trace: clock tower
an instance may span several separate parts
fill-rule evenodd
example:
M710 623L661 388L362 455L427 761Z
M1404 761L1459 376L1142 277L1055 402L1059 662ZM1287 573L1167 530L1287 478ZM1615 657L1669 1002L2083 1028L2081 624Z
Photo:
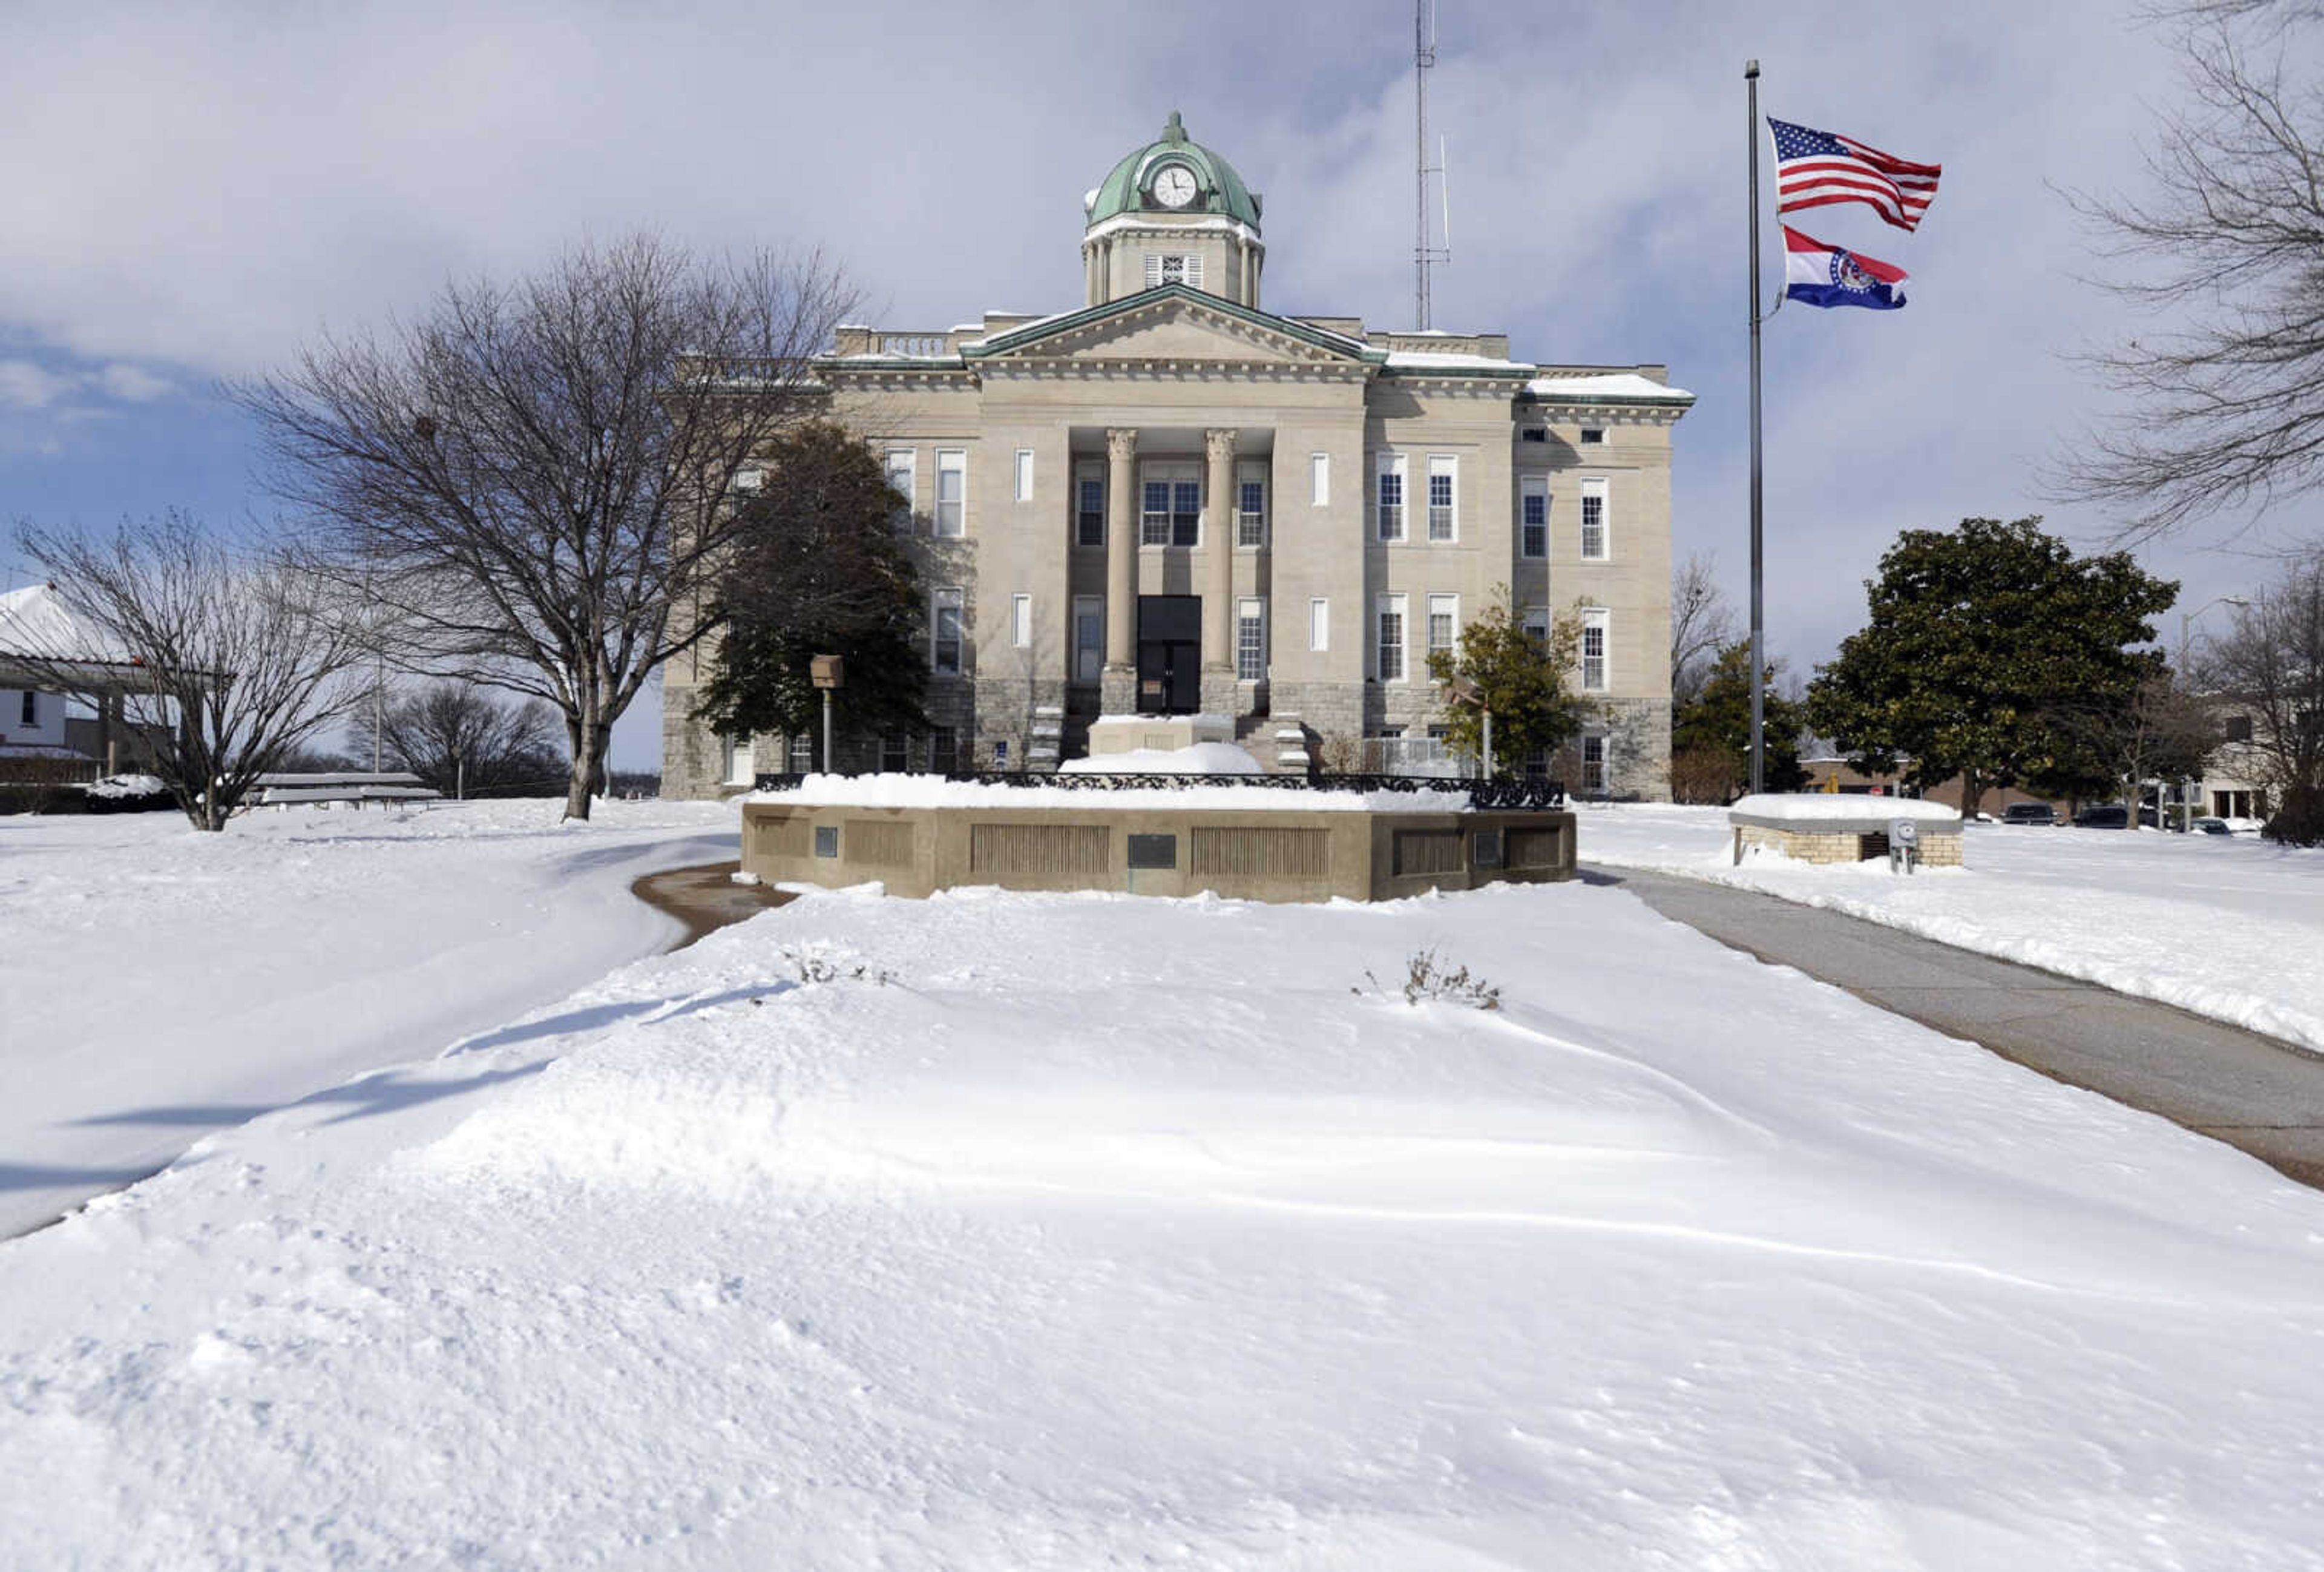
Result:
M1264 250L1260 234L1261 200L1222 156L1187 137L1177 111L1172 111L1160 139L1128 154L1084 199L1086 225L1084 244L1086 305L1099 305L1165 284L1182 283L1258 309Z

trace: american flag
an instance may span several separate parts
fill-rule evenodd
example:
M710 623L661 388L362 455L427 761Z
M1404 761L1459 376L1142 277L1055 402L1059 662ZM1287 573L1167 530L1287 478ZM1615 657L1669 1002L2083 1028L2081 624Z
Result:
M1777 162L1777 212L1787 214L1836 203L1862 202L1874 208L1892 226L1913 231L1935 194L1942 166L1906 162L1845 136L1769 118Z

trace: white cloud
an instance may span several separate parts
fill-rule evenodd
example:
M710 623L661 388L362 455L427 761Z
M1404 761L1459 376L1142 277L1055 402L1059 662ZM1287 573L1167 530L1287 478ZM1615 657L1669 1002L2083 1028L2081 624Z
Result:
M1080 195L1175 108L1267 195L1268 304L1405 326L1411 311L1411 8L1401 0L946 7L877 0L841 7L739 0L664 7L413 0L397 7L14 7L0 14L0 141L44 153L11 169L10 222L0 229L0 336L72 357L74 387L42 360L0 360L0 406L28 411L100 392L117 401L159 397L170 365L180 385L277 365L325 323L353 328L418 308L449 273L523 271L574 238L653 225L703 248L825 245L862 283L866 315L896 327L941 327L992 306L1046 311L1078 302ZM1431 109L1451 148L1454 263L1435 275L1436 324L1504 329L1529 359L1663 361L1702 402L1677 430L1678 549L1716 549L1738 591L1744 565L1743 59L1759 57L1767 109L1947 165L1944 187L1921 234L1905 236L1846 209L1812 230L1910 269L1914 304L1888 316L1787 308L1766 335L1771 642L1804 666L1862 618L1860 585L1898 529L2034 511L2030 463L2099 406L2062 351L2107 333L2116 308L2078 284L2087 251L2056 189L2135 187L2151 105L2174 97L2166 49L2107 0L1894 8L1820 0L1784 8L1481 6L1449 0ZM2207 596L2246 582L2249 566L2178 545L2150 555ZM2105 519L2056 513L2052 521L2094 540Z

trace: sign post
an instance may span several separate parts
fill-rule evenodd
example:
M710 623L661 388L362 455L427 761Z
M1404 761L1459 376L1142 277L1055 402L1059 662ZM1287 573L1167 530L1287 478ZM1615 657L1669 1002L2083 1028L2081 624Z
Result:
M811 680L822 696L823 744L822 757L824 773L834 773L833 749L833 693L844 684L844 659L835 654L812 656L811 661Z

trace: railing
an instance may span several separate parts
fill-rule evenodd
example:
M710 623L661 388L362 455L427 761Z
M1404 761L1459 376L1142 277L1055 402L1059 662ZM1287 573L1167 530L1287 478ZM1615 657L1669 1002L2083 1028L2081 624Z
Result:
M700 378L715 384L759 385L788 384L802 380L807 370L805 361L786 356L731 355L715 356L690 355L678 357L678 375L684 380Z
M1398 774L1450 777L1466 776L1475 773L1475 760L1453 753L1443 739L1430 737L1370 737L1362 739L1362 763L1367 772Z
M1411 793L1442 791L1466 792L1471 808L1480 809L1553 809L1565 807L1566 794L1563 782L1535 777L1463 781L1434 776L1365 772L1309 776L1296 774L1073 773L1037 772L943 772L939 778L951 781L1018 788L1055 788L1097 792L1154 789L1177 790L1222 786L1248 787L1289 791L1342 791ZM764 791L795 791L807 778L800 773L762 772L755 777L755 790Z
M879 354L902 357L938 357L948 354L948 336L941 333L883 333L879 336Z

